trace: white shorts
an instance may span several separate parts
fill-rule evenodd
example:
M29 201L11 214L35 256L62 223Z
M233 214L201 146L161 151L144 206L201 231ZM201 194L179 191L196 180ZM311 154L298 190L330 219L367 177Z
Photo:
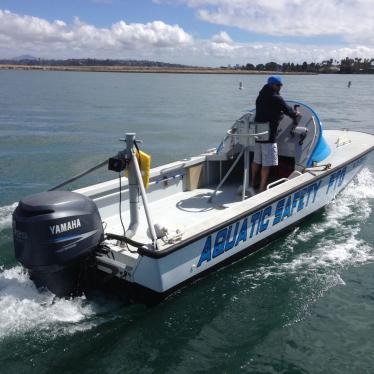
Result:
M254 162L257 164L264 166L277 166L278 164L278 154L277 143L260 143L256 142L255 144L254 155Z

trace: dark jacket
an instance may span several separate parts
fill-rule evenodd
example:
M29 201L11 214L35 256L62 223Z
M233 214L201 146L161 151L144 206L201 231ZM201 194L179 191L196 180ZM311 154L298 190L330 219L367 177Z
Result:
M296 113L291 107L287 105L283 98L276 92L274 92L270 86L266 84L261 90L256 100L256 113L255 122L270 122L270 135L268 141L261 141L267 143L275 143L275 140L279 123L283 116L285 114L294 119L298 116Z

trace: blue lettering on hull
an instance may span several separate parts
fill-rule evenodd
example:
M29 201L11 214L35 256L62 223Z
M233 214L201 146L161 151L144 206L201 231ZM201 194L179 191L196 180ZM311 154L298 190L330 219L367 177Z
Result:
M205 262L207 263L217 257L260 234L266 232L269 228L278 224L303 211L303 209L315 203L318 194L321 189L322 184L322 180L319 180L274 203L230 225L207 237L197 265L198 268ZM326 194L342 186L347 170L346 166L329 176L326 190Z

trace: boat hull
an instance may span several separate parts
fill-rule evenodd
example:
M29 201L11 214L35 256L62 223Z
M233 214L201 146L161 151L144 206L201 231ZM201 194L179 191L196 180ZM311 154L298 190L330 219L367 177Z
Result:
M281 235L295 228L305 219L322 209L334 199L359 172L364 167L369 151L353 159L314 178L308 183L304 183L280 195L277 195L262 205L216 227L190 239L188 243L183 243L174 246L164 252L146 251L140 251L141 257L136 268L127 282L127 287L136 291L130 293L140 298L145 295L148 300L165 297L177 289L202 277L219 268L256 252Z

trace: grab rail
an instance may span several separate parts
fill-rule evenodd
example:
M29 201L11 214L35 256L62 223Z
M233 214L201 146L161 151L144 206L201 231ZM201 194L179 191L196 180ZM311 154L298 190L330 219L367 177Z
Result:
M280 179L269 184L268 184L266 188L267 190L273 187L278 184L280 184L286 181L289 181L289 178L282 178Z
M231 132L232 130L233 129L229 129L227 132L228 135L233 136L248 136L250 137L255 136L253 137L258 136L266 135L270 132L267 131L259 133L247 134L236 134Z

